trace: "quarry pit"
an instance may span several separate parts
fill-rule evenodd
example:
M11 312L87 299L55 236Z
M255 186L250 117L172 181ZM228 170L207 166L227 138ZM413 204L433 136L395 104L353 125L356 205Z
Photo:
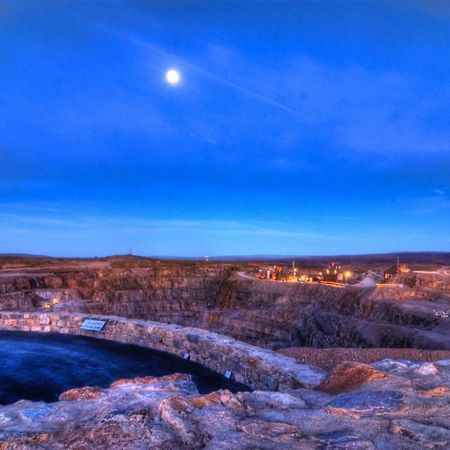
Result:
M411 275L396 277L403 286L383 288L347 286L341 289L326 285L303 283L278 283L241 276L242 265L226 263L170 262L133 258L112 259L106 261L81 262L36 266L25 270L9 269L0 273L0 310L30 312L65 312L98 315L108 315L195 327L219 333L261 347L277 350L289 347L325 347L450 349L449 322L444 313L450 311L450 276L418 274L411 280Z
M398 275L397 286L387 288L347 286L341 288L311 283L276 283L244 276L249 266L239 263L155 261L143 258L118 257L101 260L43 261L4 265L0 275L0 329L4 332L36 333L86 337L142 347L189 360L246 389L235 389L224 384L209 392L200 392L190 373L175 373L158 376L146 374L113 381L110 385L80 385L60 394L59 401L35 402L24 400L0 407L0 448L71 448L89 448L89 442L99 448L229 448L230 442L237 448L422 448L425 442L435 445L427 448L444 448L450 441L448 400L450 396L450 327L445 312L450 310L450 281L447 274L418 274ZM85 319L100 320L106 323L102 331L82 330ZM215 429L206 426L218 413L222 419ZM86 437L84 447L80 445L80 432Z

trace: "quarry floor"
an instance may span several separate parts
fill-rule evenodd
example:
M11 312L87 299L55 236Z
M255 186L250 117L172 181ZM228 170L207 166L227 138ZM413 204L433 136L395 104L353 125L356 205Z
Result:
M446 350L429 350L415 349L393 348L372 348L368 349L356 348L334 348L322 349L302 347L291 347L277 351L280 353L293 358L300 362L318 367L326 371L330 371L340 364L349 361L371 364L384 359L403 360L411 361L416 363L425 362L432 362L444 359L450 359L450 351Z

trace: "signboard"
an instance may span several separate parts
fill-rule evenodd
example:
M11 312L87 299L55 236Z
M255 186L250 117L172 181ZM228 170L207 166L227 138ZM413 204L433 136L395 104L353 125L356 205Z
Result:
M102 331L102 330L106 323L106 321L98 320L97 320L88 319L84 320L80 328L83 330L94 331Z
M225 371L225 375L224 373L225 378L230 379L231 379L232 375L232 372L229 370Z

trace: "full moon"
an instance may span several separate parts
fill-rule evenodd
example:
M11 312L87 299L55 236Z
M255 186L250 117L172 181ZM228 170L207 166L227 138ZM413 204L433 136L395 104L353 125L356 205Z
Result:
M175 85L173 84L178 84L180 80L180 74L177 70L173 69L171 69L166 72L166 81L170 84Z

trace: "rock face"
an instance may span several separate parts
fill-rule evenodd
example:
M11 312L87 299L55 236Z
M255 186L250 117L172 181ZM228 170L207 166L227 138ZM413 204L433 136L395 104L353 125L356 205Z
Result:
M48 404L23 401L0 408L0 449L36 449L75 450L95 448L99 450L180 449L380 449L394 450L445 449L450 446L450 359L434 363L416 364L406 361L384 360L362 371L372 373L357 386L348 386L340 393L332 394L317 390L298 389L285 392L258 391L232 394L227 391L218 391L205 395L199 395L189 376L179 374L158 378L123 380L107 389L85 388L62 394L61 401Z
M283 283L252 279L239 275L238 267L229 264L183 263L159 263L153 262L144 267L115 267L113 263L97 269L58 270L0 277L0 309L29 311L46 310L112 315L173 323L216 331L256 345L277 348L297 346L330 347L411 347L431 349L450 349L450 292L442 279L435 281L433 277L417 274L407 274L404 287L381 288L365 288L349 287L342 289L317 284Z
M117 268L113 265L100 269L57 270L51 273L34 272L27 274L14 274L0 278L0 308L6 310L31 310L47 306L56 307L48 301L56 297L58 301L56 309L63 306L65 310L75 305L80 310L101 314L118 315L126 317L163 319L171 314L175 317L178 311L179 319L192 318L193 314L218 301L223 284L232 271L232 266L224 264L206 265L195 263L163 264L151 263L150 267L136 268ZM79 299L83 299L80 305Z
M318 388L322 391L335 394L347 391L353 388L356 388L367 382L379 379L384 378L385 374L369 365L357 362L348 361L339 365L332 371L330 375Z
M398 274L393 277L392 281L403 284L409 287L414 288L424 288L447 291L450 291L450 277L444 273L420 272L419 273L413 272L409 272L405 274Z
M258 280L239 275L239 267L228 264L153 262L130 267L122 267L112 263L93 268L56 269L18 274L3 274L0 278L0 310L42 311L47 310L121 316L197 327L214 331L257 345L276 349L295 346L330 347L388 347L438 349L450 349L450 290L440 274L438 282L428 275L408 273L409 284L403 278L404 287L380 288L335 287L315 284L285 283Z

